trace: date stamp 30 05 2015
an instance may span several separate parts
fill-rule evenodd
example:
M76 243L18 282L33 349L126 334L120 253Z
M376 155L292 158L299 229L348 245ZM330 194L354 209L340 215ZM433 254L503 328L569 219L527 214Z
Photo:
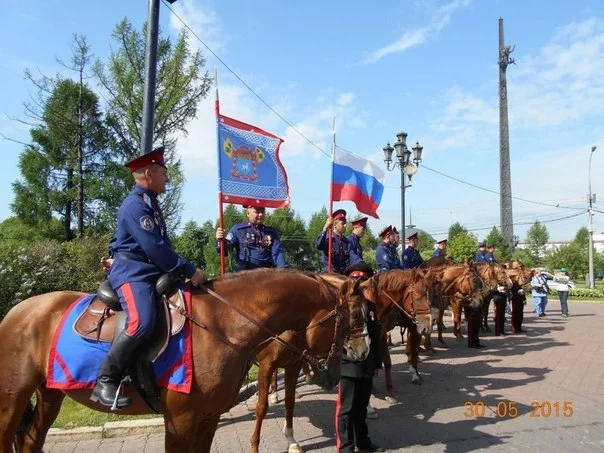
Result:
M519 403L515 401L503 400L494 405L490 405L482 401L467 401L464 405L464 416L467 418L478 418L486 416L488 414L492 414L498 418L515 418L521 415L518 405ZM572 401L538 401L536 400L531 402L532 409L527 413L529 417L540 418L562 417L569 418L573 417L574 411Z

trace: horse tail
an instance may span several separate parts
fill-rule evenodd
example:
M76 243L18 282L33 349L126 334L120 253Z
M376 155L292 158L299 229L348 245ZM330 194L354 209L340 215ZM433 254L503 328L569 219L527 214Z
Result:
M13 445L15 453L22 453L24 444L25 437L30 427L34 420L37 408L37 402L35 406L30 400L18 424Z

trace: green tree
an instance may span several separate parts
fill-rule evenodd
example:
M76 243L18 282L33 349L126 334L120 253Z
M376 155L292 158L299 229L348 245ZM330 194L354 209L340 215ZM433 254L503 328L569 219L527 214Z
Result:
M538 221L535 222L528 231L526 239L527 247L534 259L537 263L541 263L543 257L545 253L545 245L549 239L549 234L546 226L542 224Z
M218 225L218 219L214 222L206 221L201 228L208 239L203 248L203 256L205 264L205 272L210 276L215 276L220 274L220 256L216 249L216 243L215 236ZM228 205L224 208L223 215L224 228L227 233L235 224L246 220L244 212L235 205ZM231 272L234 270L236 263L230 254L226 256L226 272Z
M152 142L166 146L166 160L170 169L171 188L161 202L169 230L175 229L179 223L181 207L180 197L183 181L181 163L174 151L178 135L187 133L186 127L189 121L195 117L199 100L206 96L211 85L211 80L207 73L201 73L206 62L199 51L192 52L187 43L187 33L183 30L174 44L169 38L160 35L158 46L158 65L155 107L155 121ZM125 18L115 28L113 38L117 45L105 64L97 60L93 70L105 92L107 103L107 123L114 136L115 148L120 154L123 162L138 155L141 135L144 86L145 33L137 31ZM120 198L124 198L127 191L126 187L117 187L124 190ZM129 180L126 186L130 188L132 184Z
M510 260L512 255L510 244L508 242L501 233L498 228L494 226L488 235L485 243L495 245L496 248L495 253L496 258L499 263L503 263Z
M289 266L305 270L314 270L315 264L312 257L312 246L307 239L307 233L305 224L301 217L290 207L275 209L272 213L267 214L265 221L266 224L276 229L280 237L286 260Z
M450 226L448 233L448 242L451 242L454 237L459 234L463 233L467 233L467 228L463 227L458 221Z
M40 241L44 239L51 239L60 240L63 236L63 226L59 220L52 218L47 224L41 225L41 227L29 225L17 217L11 217L0 223L0 244L11 244L15 245L20 244L29 244Z
M455 234L452 239L448 241L447 252L452 256L455 261L461 262L469 259L473 259L474 256L478 247L478 241L475 235L466 231L462 231Z
M76 223L78 235L82 236L85 224L94 222L94 212L99 203L98 193L103 183L103 169L110 156L107 147L107 135L102 120L97 97L87 86L67 79L44 78L35 82L39 89L40 111L28 106L31 116L39 115L40 124L30 130L32 144L27 146L19 159L19 167L22 179L13 183L15 198L11 206L14 213L26 224L44 229L54 216L58 216L63 224L64 240L70 240L73 236L73 228Z
M173 243L175 251L193 263L196 267L205 268L204 248L209 239L207 232L194 221L192 220L185 224L182 233L174 238ZM215 243L213 234L211 237L211 242Z
M511 260L519 260L523 262L526 266L532 268L538 265L530 252L526 249L516 249L511 258Z
M312 214L309 220L307 231L307 239L311 246L312 256L308 258L312 259L313 266L312 270L318 272L322 269L321 258L322 252L316 249L315 245L315 241L321 232L328 216L327 208L324 205L320 210Z
M418 234L418 245L417 249L419 250L422 257L426 256L430 257L434 250L434 242L432 237L425 232L420 230Z
M575 237L570 243L563 245L558 248L549 250L546 254L543 261L548 270L552 271L563 267L567 268L569 274L573 279L577 279L588 274L589 269L588 256L588 235L587 228L583 227L577 233Z

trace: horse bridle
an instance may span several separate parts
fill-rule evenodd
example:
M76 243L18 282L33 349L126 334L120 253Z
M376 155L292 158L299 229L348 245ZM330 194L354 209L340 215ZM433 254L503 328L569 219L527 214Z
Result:
M459 287L463 281L472 279L472 269L467 268L462 275L460 275L453 280L442 292L445 293L460 279L462 280L458 283ZM472 293L474 292L472 283L470 281L470 292L465 296L458 291L452 296L447 296L452 297L458 294L461 296L461 301L471 301ZM476 272L474 277L478 278L484 286L484 282L478 273ZM442 297L448 297L444 296Z
M412 309L410 313L400 304L384 290L380 290L401 312L415 324L418 324L417 316L417 312L415 310L415 302L416 282L413 282L410 286L406 288L403 296L402 303L404 306L404 302L409 295L410 295L412 299L411 304Z
M320 319L311 323L304 329L300 333L304 332L320 325L335 316L334 334L330 349L325 359L321 359L316 355L307 349L302 350L286 341L251 317L244 311L227 300L211 289L202 286L200 289L206 292L235 311L269 335L269 338L254 347L251 351L258 349L262 344L275 341L296 355L299 355L302 359L315 366L321 371L327 370L330 359L338 354L338 348L337 344L338 336L338 329L343 317L343 312L347 310L337 302L336 307ZM205 330L212 335L241 354L249 354L250 352L233 343L221 333L215 330L206 324L200 321L193 315L186 311L184 307L177 307L169 302L171 308L199 327Z

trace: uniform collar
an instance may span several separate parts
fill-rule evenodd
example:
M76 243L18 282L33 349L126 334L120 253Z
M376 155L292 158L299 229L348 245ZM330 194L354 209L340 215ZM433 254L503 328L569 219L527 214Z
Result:
M158 194L157 194L153 191L138 184L135 184L134 191L136 193L142 194L146 194L147 195L153 199L157 198Z

